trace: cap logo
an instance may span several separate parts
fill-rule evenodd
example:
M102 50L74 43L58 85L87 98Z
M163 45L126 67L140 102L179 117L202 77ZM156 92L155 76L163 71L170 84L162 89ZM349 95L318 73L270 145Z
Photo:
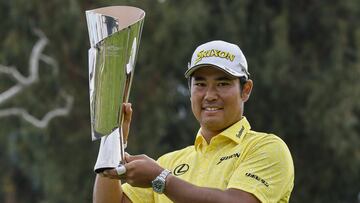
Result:
M234 61L235 57L235 55L231 54L231 53L219 50L213 49L209 50L202 50L197 54L197 58L195 60L194 65L195 65L199 62L205 57L217 57L226 59L232 61Z

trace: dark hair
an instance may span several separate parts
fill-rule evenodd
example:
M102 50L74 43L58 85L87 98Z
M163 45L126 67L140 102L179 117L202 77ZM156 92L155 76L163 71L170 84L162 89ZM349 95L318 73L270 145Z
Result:
M239 77L240 87L241 92L242 91L243 87L248 80L248 78L247 80L245 76L241 76L243 77Z
M239 77L240 91L241 93L243 88L243 87L248 80L245 76L241 76L243 77ZM192 76L191 76L189 77L188 78L188 87L190 91L191 89L191 80Z

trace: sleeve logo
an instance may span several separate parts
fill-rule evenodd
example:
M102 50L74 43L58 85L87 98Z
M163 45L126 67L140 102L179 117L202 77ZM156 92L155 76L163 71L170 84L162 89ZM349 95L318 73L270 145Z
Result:
M258 181L265 185L266 187L270 187L269 186L268 182L267 182L263 179L256 175L251 173L246 173L245 175Z

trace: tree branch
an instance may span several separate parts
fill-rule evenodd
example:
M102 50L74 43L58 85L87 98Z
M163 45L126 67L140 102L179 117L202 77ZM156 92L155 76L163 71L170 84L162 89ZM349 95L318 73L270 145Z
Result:
M55 59L44 54L43 53L44 49L48 42L48 40L44 34L44 33L39 30L35 30L35 34L40 38L35 44L31 52L29 63L29 76L27 77L21 74L15 67L5 66L0 64L0 74L4 74L8 75L15 80L16 84L11 87L0 94L0 105L4 103L10 99L14 98L20 93L27 87L39 81L39 61L42 61L49 65L53 70L53 74L56 75L58 74L58 65ZM50 111L45 114L41 120L28 113L28 111L20 107L8 108L0 110L0 117L14 116L14 115L22 117L26 121L39 128L45 128L52 119L59 116L65 116L69 114L72 107L74 98L62 91L61 96L65 98L66 102L65 106L61 108L57 108Z
M31 52L29 63L29 76L27 77L23 76L15 67L11 67L0 65L0 73L6 74L14 78L17 83L6 91L0 94L0 105L12 98L19 93L24 90L25 87L31 85L39 80L39 59L49 64L53 68L57 69L56 62L52 58L42 54L43 51L48 41L46 37L42 32L38 30L34 32L41 38L36 42Z
M13 108L9 108L2 110L0 110L0 119L1 117L14 116L19 116L21 117L28 122L35 126L39 128L45 128L48 124L53 118L61 116L65 116L69 114L71 109L72 109L73 102L74 100L72 96L68 95L65 93L63 93L64 96L66 101L66 105L64 107L60 108L56 108L48 112L44 115L42 119L39 119L28 113L28 111L22 108L18 107Z

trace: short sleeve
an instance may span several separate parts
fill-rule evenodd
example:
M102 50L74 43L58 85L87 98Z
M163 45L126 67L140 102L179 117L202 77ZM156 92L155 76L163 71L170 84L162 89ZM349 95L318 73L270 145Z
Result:
M134 187L126 183L122 185L122 189L123 191L130 200L134 203L154 203L154 201L153 190L150 188L144 188Z
M229 181L228 188L240 189L250 193L257 197L262 202L287 202L293 187L294 175L294 170L293 163L290 152L285 143L279 138L273 135L264 136L264 138L260 139L248 146L248 149L243 152L243 157L240 161L240 163L235 170Z

